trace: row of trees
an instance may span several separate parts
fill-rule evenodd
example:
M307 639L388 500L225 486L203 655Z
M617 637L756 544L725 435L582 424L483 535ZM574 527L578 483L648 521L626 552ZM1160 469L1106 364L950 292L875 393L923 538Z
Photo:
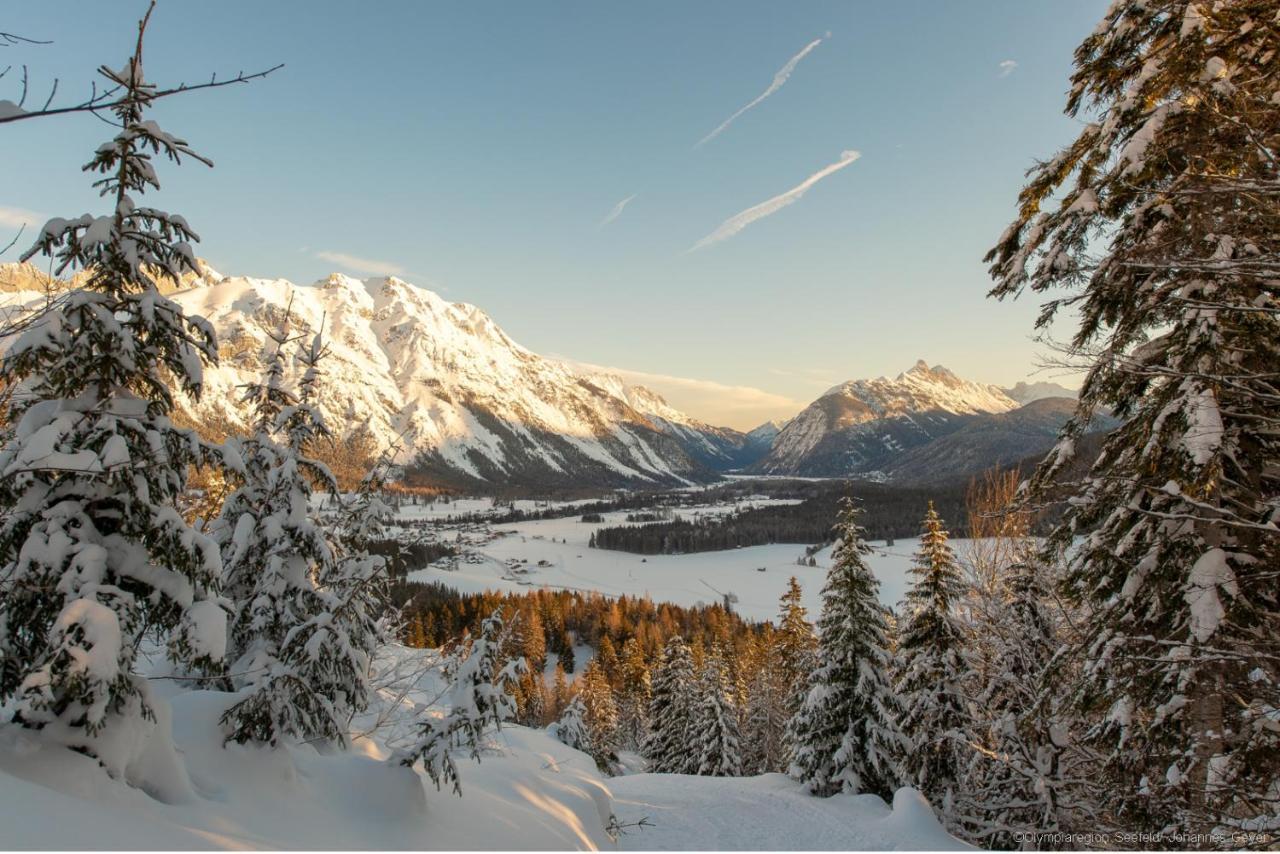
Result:
M819 484L801 503L744 509L719 517L690 518L681 514L670 520L637 525L603 527L594 531L589 540L591 547L619 550L648 555L693 553L779 543L811 544L831 542L835 536L833 522L841 495L851 494L862 500L867 511L865 528L873 539L909 538L918 532L920 509L930 500L936 501L945 515L958 519L966 515L966 486L962 481L931 490L869 483Z

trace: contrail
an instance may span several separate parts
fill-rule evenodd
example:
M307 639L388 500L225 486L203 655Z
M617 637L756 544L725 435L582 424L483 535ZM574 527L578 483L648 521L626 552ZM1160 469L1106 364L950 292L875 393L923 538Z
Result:
M696 149L717 136L728 128L730 124L747 111L755 107L782 87L787 81L801 60L821 43L829 34L817 39L807 45L797 54L788 61L775 75L771 83L764 92L732 115L710 133L699 141L694 147Z
M693 245L686 253L690 253L733 236L755 221L770 215L800 199L809 189L824 178L848 166L860 157L860 152L853 150L845 150L838 161L816 172L794 188L734 215L722 223L716 230Z
M634 194L623 199L616 204L608 214L598 225L598 229L606 226L617 219L629 202L636 198L639 194Z

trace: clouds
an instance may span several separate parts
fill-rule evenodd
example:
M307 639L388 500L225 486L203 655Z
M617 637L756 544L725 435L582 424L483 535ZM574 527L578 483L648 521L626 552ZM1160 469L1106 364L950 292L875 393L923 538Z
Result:
M29 228L33 228L43 225L47 218L41 214L20 208L0 206L0 227L17 229L25 225Z
M384 276L398 276L404 274L404 268L400 265L387 261L364 258L340 252L324 251L317 251L314 256L319 259L334 264L353 272Z
M708 380L609 367L573 361L572 365L583 372L615 374L631 385L641 385L659 393L674 407L708 423L733 426L739 429L750 429L769 419L792 416L807 403L751 386L738 386Z
M598 224L597 228L601 229L610 224L620 216L626 206L640 194L633 194L618 202L604 218Z
M762 102L776 92L785 84L800 62L826 38L830 36L829 32L821 38L816 39L808 44L797 54L790 59L775 75L772 81L763 93L733 114L707 135L694 145L695 150L713 139L729 127L733 121Z
M823 179L851 164L861 156L857 150L846 150L841 153L840 159L809 176L802 183L791 189L743 211L724 221L718 228L692 246L687 252L691 253L710 245L732 237L752 223L772 214L797 201L813 186Z
M998 63L998 77L1003 78L1009 76L1018 66L1018 62L1012 59L1005 59Z

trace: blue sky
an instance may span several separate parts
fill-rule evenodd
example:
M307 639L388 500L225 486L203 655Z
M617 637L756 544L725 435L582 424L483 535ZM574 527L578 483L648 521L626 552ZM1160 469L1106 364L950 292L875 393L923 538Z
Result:
M1104 13L1105 0L978 2L505 2L162 2L148 34L148 75L164 83L287 64L265 81L167 100L153 116L218 164L162 169L163 190L148 201L186 216L204 238L198 251L224 273L311 281L335 270L367 276L383 269L486 310L517 340L534 351L627 370L700 418L740 427L792 413L839 380L905 371L919 357L974 378L1006 385L1031 376L1043 347L1030 340L1036 302L992 302L982 256L1009 221L1025 169L1069 140L1078 127L1062 114L1072 49ZM110 130L90 116L10 124L0 168L0 231L11 234L22 212L67 216L102 209L78 168ZM4 48L0 66L27 63L37 92L55 76L68 96L84 91L98 63L118 65L128 52L142 2L21 3L6 10L4 30L55 41L51 46ZM847 152L861 155L813 184L800 199L690 253L731 217L794 188ZM767 88L783 65L819 38L780 88L700 147L695 144ZM14 72L0 80L0 99L17 96ZM614 220L600 225L621 200L634 196Z

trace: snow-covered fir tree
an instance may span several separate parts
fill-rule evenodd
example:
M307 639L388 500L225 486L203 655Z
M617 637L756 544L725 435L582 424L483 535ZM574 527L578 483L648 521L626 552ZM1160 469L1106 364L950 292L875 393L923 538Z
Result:
M200 271L190 243L199 239L183 217L138 204L136 197L159 186L154 159L207 161L144 115L158 89L144 79L143 20L134 53L120 69L98 69L118 97L111 109L118 132L96 151L83 170L100 176L93 185L112 207L107 215L50 219L22 260L46 254L56 275L79 269L86 272L82 284L19 325L0 366L0 375L12 396L0 454L0 702L13 719L99 758L113 774L121 774L120 757L108 758L99 751L97 737L125 717L135 724L151 718L146 682L135 673L135 657L145 633L168 638L170 656L184 669L204 672L221 666L227 617L217 598L220 564L217 548L185 523L176 505L186 488L189 466L218 462L211 449L189 430L177 429L170 420L176 390L198 400L204 363L217 360L213 328L159 293L158 281Z
M368 707L373 691L372 677L373 663L378 652L391 638L391 624L397 617L389 598L388 564L385 557L369 553L371 546L386 537L386 526L394 511L383 498L383 490L392 471L392 452L388 449L363 478L356 492L342 501L332 528L331 538L335 556L330 571L317 577L321 593L329 602L328 618L309 639L309 655L332 663L327 679L335 683L333 700L347 720Z
M965 681L968 669L965 658L966 630L954 610L963 590L961 571L948 541L949 535L930 501L924 522L920 545L913 558L911 589L907 592L894 663L895 689L903 710L900 727L910 745L902 760L905 781L920 789L948 821L967 752L963 739L968 716Z
M574 696L565 706L559 717L551 729L552 733L559 741L572 748L591 755L592 747L586 723L586 708L580 696Z
M1041 834L1040 839L1050 843L1055 833L1089 830L1097 824L1091 756L1076 745L1072 710L1058 689L1071 665L1070 656L1054 657L1063 647L1046 580L1048 569L1029 559L1009 568L1006 583L1008 598L997 619L983 625L983 640L991 648L991 662L968 727L969 757L956 793L953 825L958 833L983 846L997 848L1026 847L1027 833Z
M681 636L675 635L666 644L652 679L652 697L649 708L649 730L644 740L641 752L648 761L650 770L657 773L693 773L697 770L693 763L691 722L693 713L693 697L696 675L690 648Z
M519 677L527 669L523 658L508 659L502 651L512 643L510 627L505 625L499 610L483 621L478 635L464 637L446 661L444 675L448 685L441 702L448 710L443 717L428 717L422 726L418 740L412 748L395 755L391 761L410 766L420 761L425 772L438 788L446 782L460 795L461 783L452 753L457 749L464 749L474 760L479 761L486 734L492 729L497 729L515 714L516 706L513 694Z
M245 695L223 715L222 723L229 740L277 745L281 738L345 740L350 711L367 698L367 674L361 668L366 666L333 619L339 604L335 590L323 588L320 580L336 576L336 559L325 531L309 510L314 483L334 493L337 487L325 466L305 455L307 446L329 433L311 398L323 349L318 336L302 352L304 372L297 395L284 386L286 348L294 342L282 331L274 337L261 382L248 385L243 398L253 414L253 434L237 443L236 449L243 462L243 484L226 500L215 533L223 555L225 591L234 608L228 643L231 685Z
M1082 676L1075 693L1082 713L1094 721L1089 742L1107 753L1104 777L1098 780L1114 827L1208 833L1224 827L1280 828L1280 795L1275 782L1280 740L1274 721L1280 702L1280 588L1274 582L1280 559L1280 385L1280 292L1276 285L1280 172L1274 137L1280 118L1279 36L1274 3L1263 0L1116 0L1094 32L1077 48L1067 113L1088 118L1070 146L1033 170L1020 198L1020 213L988 256L997 297L1061 291L1046 304L1039 323L1046 328L1066 305L1079 320L1069 354L1088 366L1075 416L1032 485L1045 494L1069 461L1092 415L1108 409L1122 421L1074 492L1052 544L1070 555L1065 591L1083 609Z
M722 649L715 647L708 656L698 681L697 702L692 719L692 745L696 755L697 774L705 776L740 776L742 772L742 751L738 722L738 710L734 699L728 665Z
M857 520L859 512L850 497L841 501L836 530L839 540L832 554L833 564L822 592L823 604L818 623L818 645L815 668L810 677L807 693L787 732L793 757L789 772L814 794L828 796L839 792L876 794L888 799L903 779L899 761L907 743L898 728L900 710L890 683L886 612L877 599L878 583L864 559L870 551Z
M593 658L584 671L578 695L584 706L584 720L588 736L589 751L602 771L609 772L617 759L619 715L613 691L598 658Z

